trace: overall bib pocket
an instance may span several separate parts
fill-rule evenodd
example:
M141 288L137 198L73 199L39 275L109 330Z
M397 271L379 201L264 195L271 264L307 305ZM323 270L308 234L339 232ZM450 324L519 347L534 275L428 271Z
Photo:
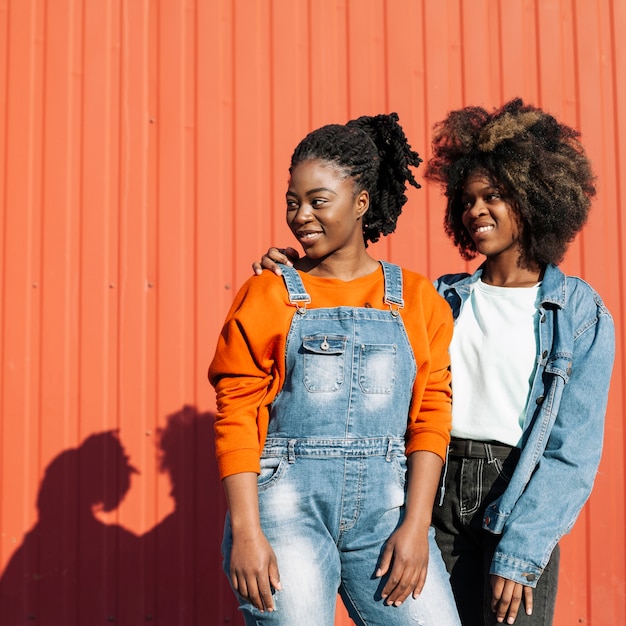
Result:
M303 383L308 392L338 392L344 381L345 355L347 336L318 334L303 337L302 348L304 359Z
M392 393L395 383L396 375L396 362L397 346L394 344L361 344L359 352L359 384L362 391L367 394L388 394Z

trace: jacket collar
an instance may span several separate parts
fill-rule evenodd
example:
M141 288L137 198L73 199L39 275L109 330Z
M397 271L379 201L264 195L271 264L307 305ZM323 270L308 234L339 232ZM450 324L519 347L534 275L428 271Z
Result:
M565 305L566 299L566 275L556 266L552 264L548 264L545 270L540 290L541 305L551 305L562 309ZM482 274L483 268L482 264L474 273L461 280L454 284L454 288L461 294L469 294L472 285L479 280Z

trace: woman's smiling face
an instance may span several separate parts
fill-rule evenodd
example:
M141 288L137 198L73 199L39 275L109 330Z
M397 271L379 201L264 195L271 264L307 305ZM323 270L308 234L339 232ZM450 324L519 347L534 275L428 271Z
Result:
M474 243L477 251L488 257L494 257L509 254L517 259L520 254L520 247L519 226L514 212L511 206L503 197L501 191L485 173L478 172L469 176L465 182L461 200L463 206L462 221Z
M369 195L367 191L361 191L355 194L355 181L341 169L332 163L318 160L304 160L293 168L286 197L286 219L289 227L302 246L307 257L314 259L321 259L337 253L348 252L364 249L362 219L369 206Z

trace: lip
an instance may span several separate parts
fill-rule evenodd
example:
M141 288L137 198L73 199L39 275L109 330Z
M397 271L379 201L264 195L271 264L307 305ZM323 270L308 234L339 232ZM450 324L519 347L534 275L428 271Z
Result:
M491 232L495 229L495 225L492 223L476 223L471 225L471 232L473 236L482 236L487 234Z
M301 230L294 233L299 242L304 245L309 245L317 241L322 235L322 231L314 230L309 230L305 231Z

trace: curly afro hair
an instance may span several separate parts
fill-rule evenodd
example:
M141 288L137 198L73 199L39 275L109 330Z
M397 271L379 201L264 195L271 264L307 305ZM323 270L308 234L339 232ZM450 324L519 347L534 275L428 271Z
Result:
M405 192L407 183L420 188L409 167L417 167L422 160L417 153L411 149L396 113L371 116L363 116L344 124L329 124L309 133L296 148L291 158L290 173L301 162L307 160L321 160L334 164L355 182L354 196L363 190L369 191L370 203L365 218L363 235L366 245L368 241L376 242L379 238L393 232L402 209L407 200Z
M570 243L586 222L591 201L596 192L594 175L576 130L558 122L553 116L516 98L491 113L480 107L469 106L449 113L445 119L434 126L433 155L427 165L425 179L441 184L447 197L447 208L444 222L446 231L465 259L473 259L478 253L462 222L463 207L461 201L465 181L472 173L484 173L499 190L514 212L520 227L520 265L525 267L540 266L561 261Z

